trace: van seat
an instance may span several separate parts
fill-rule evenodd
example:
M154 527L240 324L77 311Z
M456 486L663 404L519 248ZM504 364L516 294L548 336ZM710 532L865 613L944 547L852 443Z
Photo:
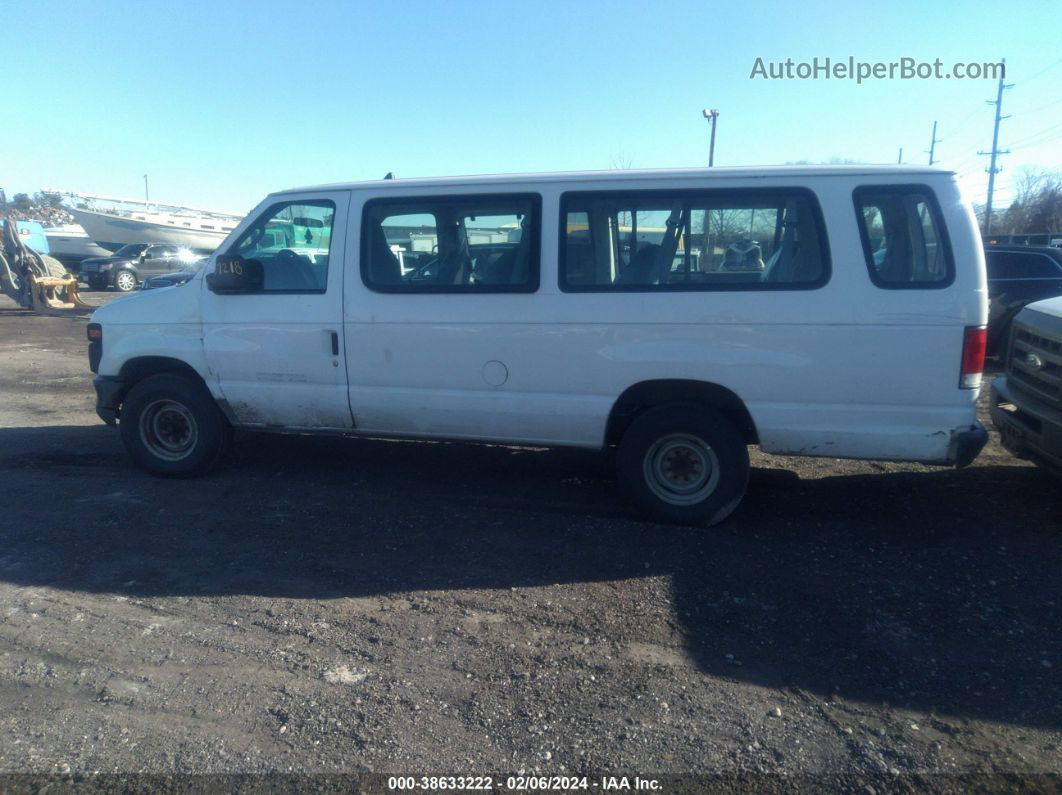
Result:
M654 283L655 269L657 256L661 249L661 245L649 243L640 246L628 265L621 270L616 282L622 284L650 285Z
M369 272L371 280L378 284L398 284L402 282L401 266L398 259L391 250L381 224L377 222L370 222L370 251Z

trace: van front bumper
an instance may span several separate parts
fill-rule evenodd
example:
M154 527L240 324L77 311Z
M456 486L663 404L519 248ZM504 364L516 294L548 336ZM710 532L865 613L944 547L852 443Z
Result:
M93 380L93 385L97 395L96 406L96 414L108 425L115 425L118 417L118 410L125 391L125 381L119 378L97 375Z
M1030 396L1011 387L1006 377L998 377L992 382L990 412L993 423L1000 433L1002 445L1016 457L1034 460L1062 474L1062 410Z

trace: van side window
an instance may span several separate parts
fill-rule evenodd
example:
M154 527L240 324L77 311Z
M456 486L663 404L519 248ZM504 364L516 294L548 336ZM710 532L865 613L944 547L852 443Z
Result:
M253 225L243 232L228 253L239 256L246 260L256 260L262 263L264 279L262 292L324 292L327 287L329 256L335 206L333 202L326 200L302 200L294 202L273 205L258 218Z
M829 277L829 258L820 214L814 198L807 191L715 191L566 193L562 198L562 232L559 281L563 291L644 291L801 289L821 286Z
M364 283L375 291L412 293L429 292L534 292L538 287L540 198L536 195L495 195L491 196L456 196L370 200L365 205L362 228L361 268Z
M859 187L855 192L856 209L868 268L873 282L882 288L930 288L947 286L953 279L953 267L947 243L942 234L943 226L935 200L927 188L916 186Z

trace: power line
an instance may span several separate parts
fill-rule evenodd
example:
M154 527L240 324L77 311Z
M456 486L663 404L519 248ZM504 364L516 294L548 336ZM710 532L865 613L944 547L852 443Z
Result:
M1019 109L1018 114L1030 114L1037 113L1043 110L1062 104L1062 98L1036 107L1028 109Z
M981 108L975 108L960 121L952 126L961 132L966 124L981 113Z
M989 168L984 170L990 174L990 182L995 190L992 172L998 173L1002 170L996 163L997 155L1008 154L1012 150L1019 150L1054 142L1062 136L1062 123L1055 123L1012 142L1010 150L1005 151L998 148L998 122L1013 115L1003 116L997 103L1001 102L1001 92L997 91L997 102L990 101L986 104L995 105L998 118L994 123L993 148L991 152L981 151L959 158L938 157L935 153L935 144L940 142L935 136L935 129L931 139L930 160L932 165L939 162L948 163L949 167L958 172L967 171L977 160L980 156L993 155ZM957 140L960 145L972 135L976 135L972 128L967 128L967 123L980 113L974 109L954 126L956 133L950 136L951 145L948 149L955 149ZM1019 112L1023 114L1030 114L1062 104L1062 98ZM1028 78L1023 78L1023 82L1039 77L1062 64L1062 59L1058 59L1038 71ZM1003 89L1011 88L1014 84L1004 84Z
M1052 133L1062 128L1062 122L1058 122L1048 127L1019 139L1011 145L1020 146L1028 145L1031 140L1039 138L1044 135Z
M1062 130L1056 134L1039 140L1034 141L1018 146L1013 147L1013 149L1020 150L1026 149L1043 145L1044 144L1051 143L1062 138Z
M971 146L980 135L975 128L967 124L983 111L976 109L964 116L961 121L950 126L957 132L952 133L949 138L951 145L948 149L964 149L963 143L968 141ZM976 152L962 159L959 166L952 165L951 167L958 170L975 160L978 156ZM946 162L950 160L956 160L956 155L951 158L934 156L935 162Z
M1026 82L1033 80L1039 77L1052 69L1062 63L1062 57L1042 69L1031 76L1025 79Z
M956 163L950 166L955 171L964 171L968 169L978 161L979 155L975 153L970 155L969 155Z

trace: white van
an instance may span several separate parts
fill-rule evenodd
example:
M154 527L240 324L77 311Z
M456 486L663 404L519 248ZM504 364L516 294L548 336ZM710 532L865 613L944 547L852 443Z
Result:
M923 168L846 166L596 172L377 181L274 192L252 211L195 278L184 285L145 292L97 309L88 332L100 417L116 423L132 459L156 475L189 476L205 472L222 454L233 428L614 449L623 491L640 507L663 521L714 524L733 512L747 487L749 444L780 454L901 460L963 466L976 456L988 437L974 415L985 347L986 279L978 226L951 172Z

